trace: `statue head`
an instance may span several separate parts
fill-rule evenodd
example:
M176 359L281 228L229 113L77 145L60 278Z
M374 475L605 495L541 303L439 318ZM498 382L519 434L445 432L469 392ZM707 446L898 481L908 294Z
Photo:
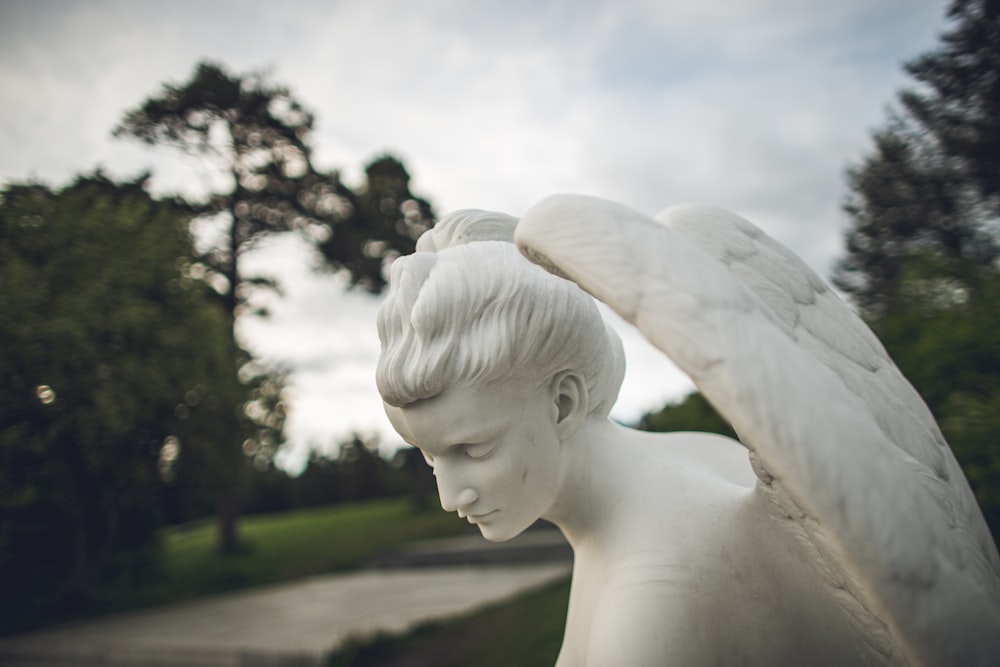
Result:
M384 401L395 408L437 396L447 388L516 383L527 389L540 387L560 373L573 370L586 381L589 414L606 417L616 399L624 372L624 358L619 338L603 320L592 298L571 282L552 275L524 258L511 241L516 220L503 214L475 211L460 211L445 218L419 240L417 252L392 263L389 295L379 311L378 326L382 349L377 368L377 384Z
M565 445L590 417L606 418L616 398L625 369L620 339L604 322L593 299L573 283L550 274L525 259L511 241L516 221L508 216L466 210L445 219L420 239L417 252L393 262L389 293L377 317L382 348L377 370L377 383L392 425L408 442L420 448L434 470L442 506L478 525L486 539L505 540L518 534L556 506L565 458L574 454Z

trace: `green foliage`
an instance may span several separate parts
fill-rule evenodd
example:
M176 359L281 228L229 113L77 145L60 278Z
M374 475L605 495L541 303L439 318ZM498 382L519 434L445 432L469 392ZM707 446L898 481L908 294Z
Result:
M339 174L318 169L313 162L310 136L315 118L285 87L273 84L262 74L233 75L215 63L201 62L187 83L163 86L160 92L126 114L115 135L135 138L152 145L169 145L208 161L224 184L203 202L188 201L192 211L226 224L226 241L201 255L199 263L229 286L220 296L234 325L239 316L253 311L253 296L262 289L274 289L277 285L272 276L243 275L241 257L269 235L295 231L316 243L330 268L344 271L351 283L378 294L385 284L382 266L400 253L412 251L415 238L431 224L430 204L409 192L409 177L401 162L385 155L367 166L367 185L357 194L341 182ZM233 343L234 362L250 395L241 397L235 391L229 398L230 414L240 414L240 420L225 419L226 434L217 440L219 448L206 470L218 490L215 500L221 550L228 551L238 548L238 500L247 472L240 451L250 457L257 469L265 469L281 443L284 414L281 398L282 376L253 362Z
M835 283L851 297L865 315L875 319L892 307L908 259L930 253L950 259L964 259L987 266L1000 256L997 221L1000 212L1000 87L996 83L1000 66L1000 5L994 0L955 0L947 13L953 25L943 36L941 47L910 62L907 69L919 86L901 93L902 110L874 135L875 149L862 163L848 170L851 194L845 207L853 222L846 235L847 253L836 270Z
M358 283L376 294L384 287L383 263L402 253L411 252L416 238L431 224L432 214L429 203L409 192L409 176L401 162L388 155L377 158L366 167L367 184L357 193L343 184L337 172L324 172L313 165L310 137L315 117L285 87L272 84L261 74L233 75L215 63L201 62L185 85L165 85L160 93L127 114L115 134L136 138L150 144L173 146L208 159L229 183L199 207L205 215L224 214L230 223L228 245L214 249L205 257L207 264L220 273L236 288L246 280L238 273L238 256L268 234L296 230L319 242L323 255L333 269L345 269L353 285ZM233 311L246 298L235 289L231 290Z
M901 96L902 103L912 118L932 135L942 153L960 162L962 172L976 189L981 200L992 200L990 208L995 215L1000 186L1000 172L997 168L1000 157L1000 86L997 81L997 74L1000 70L1000 4L995 0L953 0L947 14L952 26L942 37L941 47L914 60L907 65L907 72L924 87L906 91Z
M243 522L244 540L239 550L223 555L216 550L213 526L207 522L166 529L160 533L163 555L159 575L155 578L105 587L76 613L88 615L167 603L220 592L359 567L378 554L410 541L453 536L467 531L469 527L442 510L416 511L402 498L246 517Z
M900 368L919 391L931 409L971 484L985 516L995 535L1000 535L1000 450L995 435L1000 432L1000 413L995 408L1000 406L1000 329L997 315L1000 311L1000 271L961 260L948 260L932 255L914 259L906 265L895 307L874 324L876 331Z
M391 460L384 459L377 453L378 441L364 441L356 435L351 440L341 444L338 456L330 457L313 452L302 472L296 476L290 476L284 471L273 467L263 471L256 471L250 478L245 509L249 514L354 502L379 498L408 496L415 509L426 510L436 505L436 489L432 471L415 448L405 448L397 452Z
M222 219L227 223L226 242L209 249L198 262L227 285L220 297L233 329L237 316L248 309L254 291L275 287L272 277L242 275L240 257L268 235L295 230L310 232L323 227L324 197L333 195L340 183L316 171L312 164L308 137L314 118L284 87L272 85L259 75L233 76L217 65L201 62L186 85L165 85L160 93L127 114L115 133L153 144L170 145L207 160L229 183L220 191L213 192L206 202L187 202L194 213ZM188 466L187 471L201 471L216 489L215 502L218 524L218 545L222 551L234 551L239 544L238 517L239 494L245 478L242 452L253 458L257 466L266 466L280 443L283 414L280 376L252 363L236 342L234 329L229 357L245 391L235 390L226 396L227 418L219 421L220 431L216 451L205 459L206 466Z
M645 414L637 424L637 428L648 431L663 432L695 431L716 433L730 437L737 438L728 422L722 418L700 393L691 393L681 402L667 405L659 411Z
M979 263L988 263L997 255L996 241L978 207L971 204L975 199L970 183L955 161L939 154L931 138L899 119L894 119L888 127L874 134L875 150L861 165L848 170L848 181L852 193L844 207L853 220L845 238L847 253L835 269L834 283L851 298L867 319L877 318L897 305L893 300L899 293L904 267L912 257L931 253L954 259L966 258Z
M331 267L347 269L355 284L360 284L373 293L380 293L386 284L384 267L396 257L414 252L416 238L432 225L433 213L429 203L411 192L409 186L410 176L402 163L389 154L375 159L366 166L366 183L357 194L344 188L340 192L346 203L343 217L331 227L331 235L318 245L321 253Z
M249 517L245 518L246 547L233 557L212 553L210 531L205 527L188 530L178 528L168 531L166 541L166 573L172 590L184 595L194 595L222 589L254 585L356 567L377 554L393 547L413 540L456 535L467 531L468 527L441 509L418 513L402 499L380 500Z
M947 13L950 23L939 47L906 65L917 86L900 94L902 109L874 136L875 150L849 172L850 197L845 208L853 220L846 236L847 253L836 270L835 283L849 295L902 370L926 400L970 481L995 536L1000 535L1000 448L995 441L1000 425L995 408L1000 404L1000 364L998 260L1000 256L1000 82L1000 4L994 0L953 0Z
M226 319L208 295L208 287L190 274L187 213L175 203L154 200L142 189L142 179L117 185L98 173L57 192L40 185L10 185L0 200L0 358L0 586L0 626L18 622L18 618L84 601L100 584L149 576L158 567L156 531L159 521L157 493L180 448L197 452L200 436L221 403L217 352L226 342ZM200 418L182 419L195 398L206 406Z

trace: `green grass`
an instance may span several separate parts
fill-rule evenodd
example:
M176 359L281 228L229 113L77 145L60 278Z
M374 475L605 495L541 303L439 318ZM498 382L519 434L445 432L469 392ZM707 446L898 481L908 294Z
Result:
M89 607L47 622L182 600L208 594L356 567L380 552L413 540L455 535L469 531L466 525L440 510L415 512L405 499L393 499L243 518L241 527L245 547L235 554L222 557L214 551L214 523L168 530L163 533L164 569L156 582L104 591ZM565 622L569 584L568 580L455 620L427 624L402 637L380 636L350 643L331 658L330 667L457 667L461 665L539 667L552 665L557 657Z
M214 551L214 526L211 522L192 528L166 530L164 536L164 573L157 581L140 586L110 591L100 606L103 610L118 610L167 602L230 590L353 568L380 552L409 541L454 535L469 530L464 524L440 510L415 512L406 499L391 499L249 517L241 521L243 546L237 553L223 556Z
M561 644L567 609L570 583L567 579L539 590L458 619L420 626L409 634L401 637L378 636L367 640L353 641L329 657L329 667L458 667L472 665L479 667L550 667L555 663Z

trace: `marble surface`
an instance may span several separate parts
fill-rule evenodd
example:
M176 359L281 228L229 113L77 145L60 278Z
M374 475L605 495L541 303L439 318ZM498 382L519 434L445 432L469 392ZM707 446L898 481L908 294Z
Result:
M378 317L382 348L377 379L389 418L404 440L421 449L436 475L442 506L477 526L488 540L509 540L540 517L559 526L575 552L571 598L559 667L582 665L996 664L1000 655L1000 559L970 490L929 411L865 325L800 260L745 219L712 207L683 206L650 217L604 199L565 195L547 198L521 218L464 210L442 220L418 245L418 252L393 263L390 293ZM607 303L677 364L740 434L740 441L696 433L646 434L614 424L607 417L622 377L621 347L586 293Z

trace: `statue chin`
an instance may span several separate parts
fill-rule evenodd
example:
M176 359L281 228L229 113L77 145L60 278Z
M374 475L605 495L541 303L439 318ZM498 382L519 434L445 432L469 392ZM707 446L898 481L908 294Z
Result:
M534 523L533 521L527 525L508 525L503 511L499 510L482 517L469 517L470 522L477 527L481 535L487 540L493 542L505 542L518 536Z

